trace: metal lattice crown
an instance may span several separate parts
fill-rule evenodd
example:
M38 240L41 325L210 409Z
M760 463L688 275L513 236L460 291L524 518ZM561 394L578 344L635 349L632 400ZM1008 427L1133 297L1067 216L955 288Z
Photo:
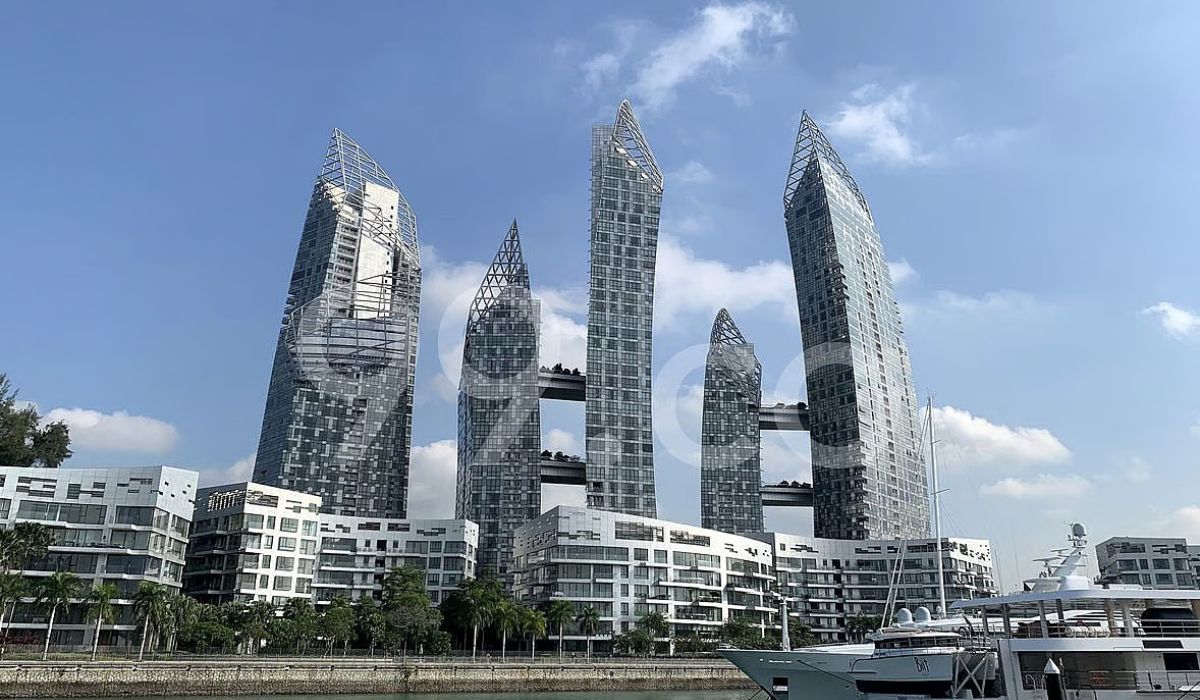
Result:
M817 164L830 167L847 185L866 214L870 218L871 214L866 200L849 170L819 127L805 110L802 115L795 143L794 150L784 194L784 202L785 210L789 208L794 197L807 170L815 160Z
M624 149L624 154L639 166L655 186L661 191L663 187L663 175L635 116L629 100L623 100L619 106L613 131L613 140L620 148Z
M517 221L514 219L471 305L467 323L468 331L476 325L506 289L514 287L528 291L530 287L528 271L521 249Z
M747 341L726 309L722 307L717 314L711 331L710 340L710 345L746 345Z
M379 163L356 142L339 129L335 128L332 134L326 156L318 182L330 185L354 200L355 204L364 207L363 194L367 182L395 191L398 196L399 202L394 224L390 222L391 217L369 205L365 205L369 225L366 233L388 240L393 245L397 243L409 249L406 253L415 257L418 253L417 229L415 215L403 194Z

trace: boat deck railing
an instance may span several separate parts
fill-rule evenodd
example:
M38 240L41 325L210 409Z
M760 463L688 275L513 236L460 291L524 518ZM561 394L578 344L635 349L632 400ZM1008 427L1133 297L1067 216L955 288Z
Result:
M1111 671L1098 670L1090 671L1065 672L1062 677L1067 690L1126 690L1147 691L1200 692L1200 671ZM1046 688L1044 674L1040 672L1022 673L1021 683L1024 690L1042 690Z

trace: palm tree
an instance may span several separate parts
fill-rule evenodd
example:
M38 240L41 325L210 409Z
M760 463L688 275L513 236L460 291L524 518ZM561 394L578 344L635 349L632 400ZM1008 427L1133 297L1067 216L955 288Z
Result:
M141 581L134 597L134 613L141 622L143 630L139 651L138 661L142 661L152 627L156 637L170 614L169 590L166 586L152 581Z
M10 605L14 615L16 605L27 592L27 586L24 578L20 574L0 573L0 638L0 656L2 656L7 642L7 630L4 626L6 615Z
M580 611L576 618L576 622L580 629L585 635L587 639L587 655L589 659L592 654L592 638L598 630L601 615L598 610L592 606L587 606Z
M557 599L550 603L545 612L545 617L548 623L557 626L558 630L558 655L561 657L563 653L563 641L565 624L574 618L575 612L573 605L568 601L561 599Z
M638 620L637 626L646 631L654 642L661 638L668 637L670 629L667 619L661 612L653 611L645 614ZM651 649L651 655L653 655L656 644L652 644Z
M472 628L472 659L477 655L478 633L481 626L485 627L491 624L495 613L501 599L500 587L497 581L481 579L472 579L464 583L465 615Z
M492 617L492 621L496 628L501 633L502 643L502 659L506 658L506 648L507 636L520 630L520 612L517 606L510 600L503 597L496 605Z
M0 531L0 567L6 572L23 567L29 559L39 559L45 556L54 539L53 534L50 529L41 523L21 522L9 529Z
M91 660L96 661L102 624L107 622L111 624L115 616L116 609L112 601L120 595L116 586L111 583L102 583L91 590L88 595L87 619L95 619L96 623Z
M520 625L522 632L528 634L530 639L530 654L531 658L536 657L536 638L545 635L547 626L546 617L542 612L534 608L523 606L519 608L520 612Z
M257 654L261 645L261 640L266 637L267 625L275 616L275 608L267 601L255 600L245 607L242 618L242 626L247 645L247 653L253 648L253 653Z
M177 650L179 633L190 623L197 618L198 601L191 597L173 591L168 597L167 621L169 628L168 652L173 653Z
M67 606L73 598L77 598L83 584L80 578L71 572L56 572L36 583L36 597L38 604L49 610L49 617L45 643L42 657L43 661L47 660L56 615L58 610Z

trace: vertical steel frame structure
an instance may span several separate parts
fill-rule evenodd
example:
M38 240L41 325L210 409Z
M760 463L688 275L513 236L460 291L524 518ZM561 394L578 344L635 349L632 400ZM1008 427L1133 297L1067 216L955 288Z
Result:
M595 127L592 134L590 264L585 421L586 439L587 503L592 507L646 517L656 517L651 400L651 355L655 266L663 184L662 173L628 101L620 103L614 124Z
M478 571L508 577L515 529L538 516L541 508L539 361L540 303L531 297L528 269L522 255L517 224L514 220L471 305L466 327L458 406L458 454L456 516L479 524Z
M926 537L929 530L929 488L924 463L918 451L917 407L908 351L886 259L867 201L851 174L817 124L805 112L800 123L784 194L784 212L800 315L810 413L816 537L840 539L885 539Z
M416 221L412 209L391 178L369 154L343 132L335 129L311 198L292 275L270 381L254 475L254 481L322 496L327 513L373 517L406 517L413 389L417 347L421 274Z

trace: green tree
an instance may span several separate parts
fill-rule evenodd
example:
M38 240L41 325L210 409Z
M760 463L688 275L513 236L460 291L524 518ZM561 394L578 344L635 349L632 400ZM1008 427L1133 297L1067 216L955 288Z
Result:
M578 614L575 619L580 631L586 636L587 642L587 655L589 659L592 655L592 638L598 630L601 616L598 610L592 606L586 606Z
M653 656L655 644L659 639L665 638L669 638L670 628L669 622L663 613L656 611L652 611L641 616L637 622L637 627L647 632L652 641L650 653Z
M530 654L531 658L536 656L536 638L546 635L547 627L547 622L546 617L543 612L534 608L526 606L520 606L520 628L522 633L529 635L530 647Z
M561 657L563 653L563 645L564 629L565 625L573 619L575 615L575 611L572 605L568 600L558 599L551 602L547 607L545 613L545 617L548 623L557 627L558 631L558 655Z
M427 634L423 641L424 654L438 656L449 656L452 652L450 634L442 630L431 630Z
M0 569L6 572L23 569L29 561L41 559L47 555L49 546L53 544L54 538L51 529L41 523L27 522L19 522L10 529L0 530Z
M167 601L168 605L166 626L169 634L167 648L170 653L174 653L178 647L180 631L195 617L199 603L193 598L171 590L168 595Z
M83 584L80 578L73 573L65 572L56 572L38 581L36 585L36 599L38 604L49 612L48 624L42 660L47 660L54 625L57 613L61 609L65 609L73 599L78 597Z
M502 596L502 590L499 582L493 579L467 579L460 583L461 595L457 608L465 626L472 630L472 658L477 657L478 635L480 628L490 626Z
M115 584L109 583L102 583L90 589L87 599L87 619L96 621L91 659L96 660L102 624L107 623L111 624L115 618L116 608L113 602L120 594Z
M222 652L232 651L236 647L237 637L235 629L231 624L227 610L231 604L220 606L198 603L194 607L190 616L180 628L178 634L179 647L196 652L216 649Z
M257 600L251 602L242 609L242 613L239 617L241 633L246 644L247 653L257 654L264 641L267 639L269 624L276 617L274 606L266 601Z
M388 626L388 620L378 601L368 596L362 596L354 604L356 627L358 637L366 641L369 651L372 656L379 641L387 638Z
M652 652L655 641L650 632L642 628L637 628L626 633L615 635L613 639L613 648L615 653L624 655L645 656Z
M517 606L509 599L502 597L496 604L492 614L492 623L501 636L501 659L506 658L507 637L511 634L520 632L520 612Z
M58 421L42 426L36 406L28 404L18 408L17 401L18 394L5 374L0 373L0 463L7 466L30 467L35 466L55 468L72 455L70 448L69 431L65 423Z
M762 635L745 620L738 618L731 618L722 626L720 636L722 642L740 648L754 648Z
M316 610L309 600L301 598L291 598L284 604L282 614L284 619L293 623L294 649L298 652L306 651L313 638L316 634L318 617Z
M321 614L319 619L318 628L320 635L327 641L329 653L331 656L336 642L342 642L344 652L345 646L353 635L355 618L353 609L348 599L342 596L336 596Z
M852 640L861 641L869 634L881 628L881 618L860 612L846 621L847 631Z
M151 638L151 632L157 637L160 633L169 623L170 612L169 589L164 585L150 581L142 581L139 586L134 596L134 612L142 627L142 635L139 650L139 661L143 660L148 642L154 647L157 640Z
M6 573L0 573L0 657L2 657L7 643L8 630L4 623L10 620L18 602L29 593L25 579L20 574Z
M397 567L385 576L382 586L382 606L387 626L395 630L405 653L412 645L420 654L422 643L430 632L439 628L442 623L442 614L431 602L425 587L425 575L422 570L410 567Z

